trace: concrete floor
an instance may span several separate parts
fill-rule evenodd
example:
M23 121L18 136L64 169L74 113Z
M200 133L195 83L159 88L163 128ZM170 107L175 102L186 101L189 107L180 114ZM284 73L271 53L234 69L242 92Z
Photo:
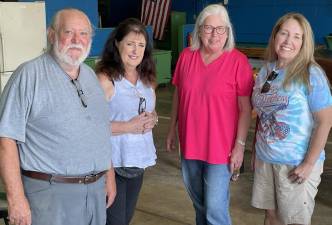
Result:
M177 152L169 153L165 152L165 139L167 132L171 107L171 98L172 88L168 86L157 88L157 111L159 115L159 126L154 130L155 142L158 154L158 158L157 165L147 170L144 179L144 183L136 210L132 225L184 225L195 224L194 211L190 200L183 185L181 174L178 154ZM239 181L231 183L231 212L233 225L258 225L263 224L264 215L262 210L256 209L250 206L251 191L253 180L253 174L250 169L251 147L255 122L253 120L249 133L245 155L245 172L241 175ZM315 211L312 220L312 225L332 225L332 135L330 134L329 142L326 146L327 158L325 165L325 171L323 175L316 201Z
M183 185L181 175L178 152L169 153L165 152L165 139L168 126L171 107L171 87L167 86L157 88L157 109L159 116L159 125L154 131L155 141L158 157L157 165L151 168L147 169L144 180L144 184L139 199L134 217L131 225L191 225L195 224L194 211L190 200ZM263 211L250 207L251 190L253 179L253 175L249 168L251 153L251 147L253 131L253 124L250 130L246 148L245 159L245 172L241 175L239 181L231 183L231 212L233 225L258 225L263 224ZM319 187L319 191L316 200L316 206L312 221L312 225L332 225L332 135L330 134L329 142L326 147L327 157L325 165L325 171L322 177L322 181ZM0 188L0 206L6 205L4 198L6 196ZM0 225L4 225L1 221Z

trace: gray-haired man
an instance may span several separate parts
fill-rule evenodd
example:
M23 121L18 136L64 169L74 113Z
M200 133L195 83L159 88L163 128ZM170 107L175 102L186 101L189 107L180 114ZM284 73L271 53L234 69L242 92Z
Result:
M83 12L75 9L66 9L60 11L56 14L52 24L48 31L48 40L51 46L50 51L32 60L21 65L13 74L3 92L0 102L0 172L6 189L10 223L17 225L104 225L106 220L106 207L112 203L115 195L114 174L111 163L110 131L108 121L108 111L103 92L93 71L82 63L89 53L91 45L92 29L89 19ZM106 195L109 201L106 204Z

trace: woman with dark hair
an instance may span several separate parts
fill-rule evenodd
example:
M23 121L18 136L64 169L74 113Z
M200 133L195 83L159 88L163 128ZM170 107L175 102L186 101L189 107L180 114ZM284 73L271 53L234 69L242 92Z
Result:
M152 57L152 51L148 36L144 26L138 19L130 18L123 21L112 33L106 43L101 59L97 64L96 71L101 84L104 90L106 99L109 103L110 115L110 128L112 132L112 161L116 174L116 182L117 194L111 207L107 209L107 225L128 225L133 216L135 207L142 184L144 169L150 166L156 165L156 158L155 147L153 142L152 129L157 123L158 119L155 110L155 101L156 99L154 89L156 85L155 80L155 67Z

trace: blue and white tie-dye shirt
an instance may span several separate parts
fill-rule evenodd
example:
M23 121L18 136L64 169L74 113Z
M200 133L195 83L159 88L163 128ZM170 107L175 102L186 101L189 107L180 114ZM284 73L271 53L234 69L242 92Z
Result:
M310 91L303 85L293 83L285 90L282 86L285 76L285 70L277 70L278 75L273 81L269 81L270 89L267 93L261 93L262 86L267 79L268 73L265 66L262 68L256 80L252 97L252 102L255 110L260 119L256 139L256 145L255 145L257 157L262 160L271 163L275 163L293 165L298 165L303 161L309 146L311 136L314 126L314 122L313 113L319 111L332 105L332 99L330 90L326 76L320 68L316 66L311 66L310 71ZM319 157L319 161L325 160L325 153L323 150ZM268 64L269 72L273 70L275 64Z

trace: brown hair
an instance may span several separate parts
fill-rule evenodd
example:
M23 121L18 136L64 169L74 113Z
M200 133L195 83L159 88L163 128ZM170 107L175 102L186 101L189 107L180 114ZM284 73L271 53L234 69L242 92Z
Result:
M154 62L152 58L152 45L149 41L149 38L144 26L138 19L132 18L128 18L119 24L117 28L112 32L108 39L106 43L102 54L101 59L96 66L96 73L105 73L112 80L117 80L121 79L125 72L118 48L115 43L122 41L125 36L132 32L143 35L146 41L146 45L142 62L138 65L136 69L142 82L147 85L151 85L154 86L156 82L156 71Z

